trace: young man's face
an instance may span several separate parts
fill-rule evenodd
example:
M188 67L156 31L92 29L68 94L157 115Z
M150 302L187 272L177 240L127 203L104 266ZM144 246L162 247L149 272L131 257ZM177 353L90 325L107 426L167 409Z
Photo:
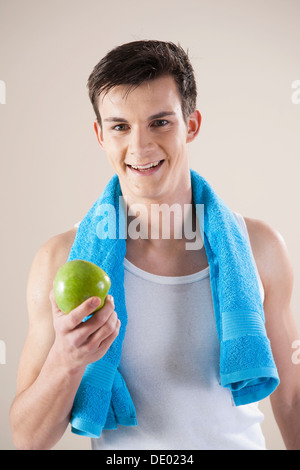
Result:
M102 129L95 121L95 128L99 142L107 154L112 166L119 177L122 193L132 200L177 200L181 193L190 189L190 177L187 150L187 143L193 140L199 130L201 117L198 111L192 114L186 124L182 114L181 100L174 80L170 75L142 84L128 93L128 87L124 85L113 88L110 92L99 100L99 107L102 123Z

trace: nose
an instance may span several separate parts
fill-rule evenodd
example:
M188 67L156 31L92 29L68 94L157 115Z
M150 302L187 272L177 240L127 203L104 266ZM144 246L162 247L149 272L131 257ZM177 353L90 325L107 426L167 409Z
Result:
M128 152L131 156L135 156L141 158L145 157L154 150L155 144L149 131L145 128L139 127L141 126L137 126L131 129L129 140L128 148Z

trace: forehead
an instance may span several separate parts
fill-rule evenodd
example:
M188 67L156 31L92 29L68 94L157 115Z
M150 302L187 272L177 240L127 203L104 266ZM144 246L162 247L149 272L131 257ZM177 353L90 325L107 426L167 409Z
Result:
M176 113L181 113L181 99L174 79L170 76L165 76L157 79L145 82L135 88L130 89L127 85L116 86L103 96L100 95L99 102L99 109L102 119L112 114L117 116L132 113L137 114L142 113L150 116L160 111L171 111Z

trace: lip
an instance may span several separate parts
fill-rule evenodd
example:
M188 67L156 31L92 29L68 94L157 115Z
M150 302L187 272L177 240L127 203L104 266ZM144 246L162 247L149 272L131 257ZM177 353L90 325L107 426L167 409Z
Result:
M136 166L147 167L147 166L157 162L159 161L158 165L148 168L143 169L139 169L133 168L133 166L129 164L126 164L130 171L131 171L135 174L142 176L149 176L155 173L160 169L163 164L165 160L157 160L155 161L146 163L148 164L138 165L133 165Z

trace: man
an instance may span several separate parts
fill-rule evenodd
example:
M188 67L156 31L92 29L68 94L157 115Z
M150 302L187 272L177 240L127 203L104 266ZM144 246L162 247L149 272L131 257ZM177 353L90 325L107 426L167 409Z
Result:
M185 220L170 221L170 237L162 237L158 220L150 217L152 205L164 203L181 207L192 204L192 193L187 144L194 140L200 130L201 116L196 107L196 88L192 66L183 50L173 44L156 41L141 41L123 45L110 52L95 68L88 81L90 96L97 117L94 126L97 137L119 179L128 210L136 203L147 209L139 218L141 232L150 234L154 223L159 237L126 237L125 276L126 303L129 322L125 337L120 366L136 406L138 427L104 431L99 439L93 440L93 449L157 448L184 449L202 448L263 449L265 444L260 429L261 415L255 404L234 407L228 390L220 386L218 380L218 346L208 274L208 259L203 245L196 250L186 250L186 236L176 237L175 231ZM52 288L56 271L67 260L76 235L76 228L50 239L38 252L33 263L28 283L29 332L20 361L17 392L11 411L11 422L16 448L50 449L60 439L68 425L75 396L87 365L103 357L120 333L120 322L114 308L114 300L110 295L99 313L86 322L81 321L99 305L99 298L89 299L66 316L57 308ZM261 221L235 216L249 239L263 289L266 326L281 383L271 397L274 414L288 449L300 449L300 380L297 366L291 360L291 345L298 335L290 306L293 278L291 266L283 239L274 230Z

